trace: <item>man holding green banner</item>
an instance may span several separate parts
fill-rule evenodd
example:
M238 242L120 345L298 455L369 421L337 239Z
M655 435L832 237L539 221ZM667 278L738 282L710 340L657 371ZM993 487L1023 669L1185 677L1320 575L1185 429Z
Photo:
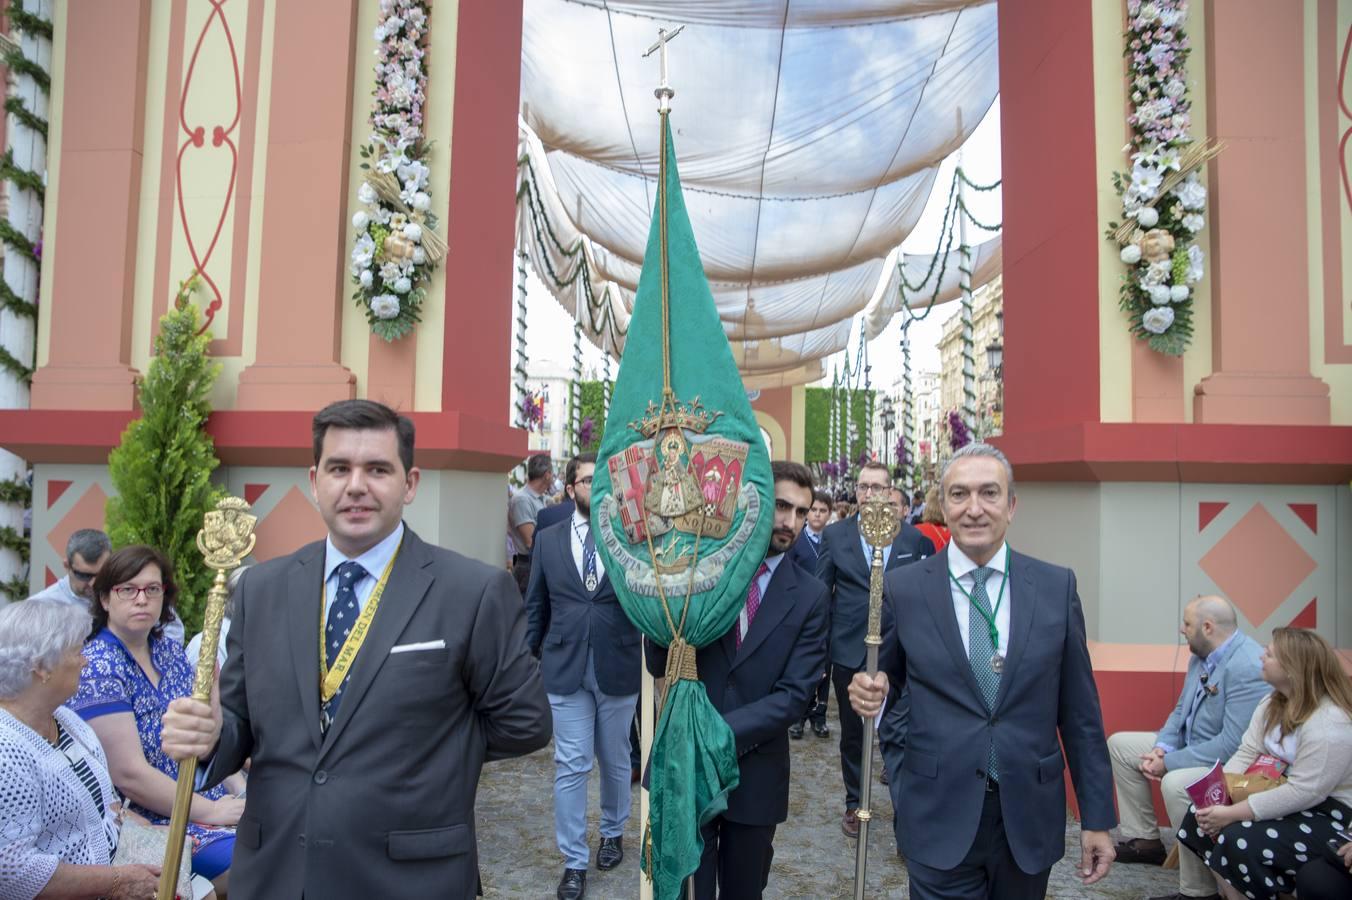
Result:
M653 643L668 648L665 695L649 761L651 804L640 855L658 900L674 900L699 865L702 848L700 828L727 809L728 795L738 784L738 758L733 731L715 709L699 679L695 650L725 637L737 620L770 540L774 504L770 463L707 284L682 198L668 119L666 94L661 109L662 148L656 206L638 290L593 483L592 531L625 613Z
M825 585L799 566L788 552L797 540L813 500L813 481L805 465L777 460L771 464L775 491L774 524L769 549L747 592L746 602L732 630L697 653L699 675L710 699L734 733L739 761L740 786L729 795L726 811L700 828L704 851L694 878L694 897L705 900L719 896L741 900L759 900L768 881L776 826L787 819L790 767L788 729L808 707L825 670L829 595ZM660 675L667 664L668 652L649 645L649 670Z

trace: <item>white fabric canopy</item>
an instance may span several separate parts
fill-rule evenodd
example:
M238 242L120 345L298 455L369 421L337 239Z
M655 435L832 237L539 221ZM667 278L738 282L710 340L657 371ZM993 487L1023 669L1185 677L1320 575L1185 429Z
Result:
M819 360L846 347L853 315L864 312L870 337L882 330L903 302L897 283L898 247L919 221L942 160L962 144L993 102L997 92L996 11L994 0L684 0L525 0L518 242L543 280L597 344L614 353L620 352L652 218L660 126L652 91L659 79L657 57L642 58L661 27L687 26L670 45L670 80L676 91L671 117L685 201L718 308L742 372L764 383L820 375ZM999 268L998 241L977 257L974 285ZM905 258L907 278L914 286L930 268L930 257ZM940 284L940 301L956 294L956 262ZM906 301L923 305L935 293L932 284Z

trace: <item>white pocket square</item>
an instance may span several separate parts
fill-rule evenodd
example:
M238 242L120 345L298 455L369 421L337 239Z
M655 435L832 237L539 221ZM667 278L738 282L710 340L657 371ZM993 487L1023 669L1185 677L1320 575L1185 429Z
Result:
M390 650L390 654L433 650L446 648L445 641L441 639L436 640L398 645L393 646Z

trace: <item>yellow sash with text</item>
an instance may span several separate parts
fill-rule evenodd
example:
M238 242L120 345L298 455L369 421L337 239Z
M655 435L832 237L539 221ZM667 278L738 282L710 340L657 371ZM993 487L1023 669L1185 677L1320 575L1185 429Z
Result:
M396 549L339 652L332 669L327 668L325 641L325 633L327 613L327 580L322 588L319 635L320 685L321 701L326 704L337 694L366 638L401 548Z

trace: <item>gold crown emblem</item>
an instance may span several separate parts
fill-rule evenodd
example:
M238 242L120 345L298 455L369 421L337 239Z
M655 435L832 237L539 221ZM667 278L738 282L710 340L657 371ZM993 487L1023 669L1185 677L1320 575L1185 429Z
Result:
M668 389L664 393L661 404L649 401L642 418L629 423L629 427L647 438L651 438L659 432L669 428L678 428L700 434L704 433L722 413L709 410L703 407L698 395L689 403L678 400Z

